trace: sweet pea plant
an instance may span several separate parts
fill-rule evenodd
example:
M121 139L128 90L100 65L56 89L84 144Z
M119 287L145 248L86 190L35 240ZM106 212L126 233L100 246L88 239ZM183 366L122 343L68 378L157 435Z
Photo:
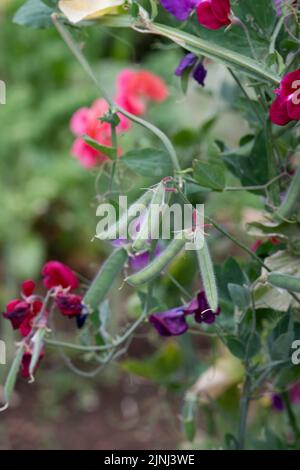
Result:
M136 237L122 239L118 236L124 223L124 214L109 229L117 233L113 242L105 242L112 251L89 286L82 285L72 270L60 261L48 261L42 269L43 294L30 279L22 284L20 298L8 302L4 316L20 334L17 351L4 387L4 408L8 407L19 372L31 382L49 346L76 353L97 366L85 373L92 376L124 353L136 331L144 323L166 342L168 337L197 335L210 337L216 348L214 364L188 376L182 391L184 396L181 420L186 437L193 442L198 426L197 416L217 415L226 392L234 398L231 409L230 427L211 432L218 437L221 447L231 449L260 448L292 449L300 447L299 379L300 301L300 169L298 160L300 107L300 6L297 0L27 0L16 14L15 23L36 27L55 27L98 91L100 98L75 112L71 120L71 131L75 137L71 153L85 169L99 168L98 180L107 177L107 191L97 195L100 202L112 201L112 196L123 194L121 165L140 176L151 174L155 179L154 185L140 191L140 200L146 205L176 202L195 205L199 192L208 202L211 196L221 198L228 191L255 193L263 202L265 208L259 219L251 221L244 230L254 239L251 247L235 236L222 224L206 214L204 227L199 228L196 223L178 237L174 230L172 240L143 240L141 236L148 222L147 215L135 221L139 226ZM116 95L111 97L93 71L74 36L83 28L114 27L116 35L121 28L129 28L142 35L151 35L182 50L182 59L174 72L186 93L188 80L196 80L197 86L205 87L210 79L209 63L216 62L226 67L238 89L240 115L248 121L248 131L235 149L216 135L213 155L197 157L188 162L182 160L171 137L144 118L147 109L167 99L169 92L167 85L159 76L139 68L125 69L116 78ZM116 278L133 288L138 294L140 307L138 316L130 326L114 337L107 330L108 295ZM153 134L157 142L157 148L137 148L124 154L119 141L120 136L131 131L133 122ZM210 239L213 231L245 254L240 263L233 258L226 259L221 266L214 266ZM74 320L80 330L79 338L70 343L57 339L53 319L59 313ZM199 230L204 234L203 246L188 254L184 249L185 244ZM174 306L161 287L165 279L170 279L181 302ZM274 433L269 422L277 412L282 417L281 426ZM272 410L255 426L253 416L261 409ZM190 279L188 288L181 283L182 273ZM171 273L174 260L179 268L179 275ZM256 435L246 432L253 425ZM227 186L227 179L235 182L235 186Z

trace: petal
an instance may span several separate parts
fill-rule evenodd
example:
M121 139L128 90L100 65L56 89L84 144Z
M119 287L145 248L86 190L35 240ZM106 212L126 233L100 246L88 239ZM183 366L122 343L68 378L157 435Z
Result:
M231 11L230 0L211 0L211 4L212 10L217 19L221 21L224 24L230 24L229 16Z
M182 76L182 75L186 69L191 68L194 66L197 60L197 56L195 54L191 53L187 54L181 59L181 60L176 70L175 71L175 75L178 76Z
M288 113L287 108L287 104L286 100L282 99L279 95L274 101L270 108L269 113L270 119L273 123L279 125L279 126L283 126L285 125L292 120L289 116Z
M73 133L74 134L79 136L86 133L89 120L90 113L89 108L84 107L86 108L81 108L76 111L73 115L70 122L70 128Z
M74 273L69 267L58 261L53 260L46 263L43 268L42 271L43 278L43 282L46 288L49 289L53 287L60 286L64 288L68 287L72 289L76 289L79 284L77 279Z
M58 5L60 9L68 19L71 23L76 23L88 17L96 18L112 11L118 6L122 5L124 2L124 0L101 0L101 4L98 0L60 0Z
M300 88L292 95L291 95L287 101L287 111L288 115L291 119L292 120L300 120Z
M204 0L198 5L197 9L197 13L198 21L200 24L208 29L215 30L222 28L225 24L230 24L230 20L228 23L224 23L224 22L219 20L215 15L212 9L212 6L210 0Z
M202 86L206 85L205 84L205 79L207 75L207 71L205 67L204 67L202 63L199 63L196 67L193 72L193 78Z
M22 284L22 292L26 297L30 297L32 295L36 285L35 286L35 282L32 280L31 279L24 281Z
M183 334L187 331L188 327L182 307L179 307L162 313L152 314L149 318L149 320L157 330L161 336L177 336Z
M189 16L193 10L196 6L198 2L197 0L160 0L161 3L163 7L177 19L180 21L185 21Z
M297 70L289 73L282 79L280 86L280 93L282 97L288 97L300 86L295 83L296 82L300 80L300 69Z

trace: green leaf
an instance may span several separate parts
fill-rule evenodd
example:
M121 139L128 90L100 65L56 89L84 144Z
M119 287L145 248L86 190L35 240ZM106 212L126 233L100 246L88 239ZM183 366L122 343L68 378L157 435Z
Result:
M109 147L99 143L99 142L92 138L86 135L83 135L83 138L86 143L91 147L96 150L102 153L111 159L115 159L115 154L116 156L117 149L113 147Z
M224 189L226 181L225 178L225 169L222 165L211 163L204 162L197 160L194 163L194 179L203 187L207 187L212 189L221 191Z
M247 309L249 305L251 300L249 291L246 287L231 283L228 284L228 289L233 302L239 309L243 310Z
M279 336L274 342L271 347L271 356L273 360L286 360L288 359L290 355L291 347L294 337L294 333L293 331L289 331Z
M245 355L245 346L242 341L233 336L228 336L226 339L226 344L230 352L236 357L240 359L244 359Z
M169 175L173 174L173 169L171 160L167 152L159 149L151 148L144 148L146 149L134 150L130 151L121 156L121 160L128 168L139 175L147 177L154 176L158 178L162 178Z
M13 19L14 23L21 25L29 26L33 28L47 28L52 26L53 24L51 19L51 15L55 10L49 7L44 3L40 0L27 0L16 13Z

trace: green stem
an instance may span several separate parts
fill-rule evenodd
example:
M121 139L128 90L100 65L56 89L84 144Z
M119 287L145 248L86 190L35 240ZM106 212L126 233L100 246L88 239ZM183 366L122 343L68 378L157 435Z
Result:
M245 446L245 441L247 425L247 420L249 408L250 398L250 391L251 385L250 376L247 374L245 383L243 389L242 396L240 402L240 416L238 434L238 450L243 450Z
M110 185L110 191L112 191L113 187L113 182L116 168L118 156L117 153L118 153L118 149L117 136L116 127L112 122L111 127L111 134L112 146L115 150L114 160L113 160L111 172Z

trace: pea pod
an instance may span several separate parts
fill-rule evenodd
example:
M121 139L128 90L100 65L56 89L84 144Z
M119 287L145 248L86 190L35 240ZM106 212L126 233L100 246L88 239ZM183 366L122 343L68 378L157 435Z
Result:
M126 280L131 286L138 287L155 279L166 267L183 248L187 240L183 233L182 236L177 236L166 248L162 253L151 262L143 269L136 273L126 278Z
M128 254L124 248L119 248L113 252L102 266L92 283L88 290L83 299L83 304L92 312L97 310L112 286L113 282L118 275L121 271L124 265L128 258Z
M31 340L34 345L32 353L32 355L29 367L29 374L32 379L37 365L39 361L41 351L42 351L44 344L43 340L46 332L46 328L39 328Z
M4 389L4 399L6 403L6 405L3 409L7 408L8 405L10 401L16 382L20 367L24 351L24 344L22 344L19 348L11 366L7 377L5 382Z
M114 224L109 227L108 230L102 231L99 233L97 233L95 237L104 240L104 239L109 240L119 238L120 234L127 233L129 224L137 217L136 211L134 210L134 206L142 205L146 206L150 203L152 196L152 192L148 190L136 201L129 207L127 211L123 213L118 221Z
M147 240L149 240L151 233L155 233L155 230L158 226L160 221L160 213L159 209L163 206L164 202L165 190L164 184L160 183L154 191L149 207L142 223L138 234L132 246L134 251L141 251L147 247Z
M273 273L268 274L268 282L272 285L276 287L284 289L288 291L300 293L300 277L297 277L289 275L276 272L271 272Z
M214 312L217 311L219 302L218 297L218 293L215 275L213 265L210 254L208 246L205 238L203 247L199 250L197 250L197 258L200 272L207 301L210 307Z
M276 214L278 218L283 219L287 219L292 216L295 210L299 204L300 196L300 165L295 174L284 199Z

